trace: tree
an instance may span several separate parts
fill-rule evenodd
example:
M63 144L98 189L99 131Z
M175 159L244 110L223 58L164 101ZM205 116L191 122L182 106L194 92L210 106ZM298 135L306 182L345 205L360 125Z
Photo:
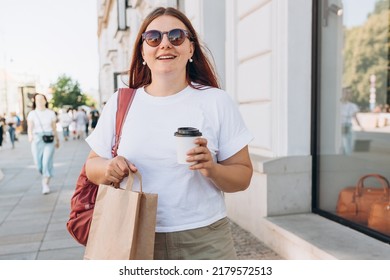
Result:
M343 55L344 53L344 67L343 84L351 87L353 94L353 102L357 103L364 110L368 110L369 105L370 79L371 75L376 75L376 104L386 104L388 101L386 97L388 96L388 70L389 48L389 12L388 1L381 0L376 3L375 11L369 15L366 21L362 26L350 28L345 30L345 37Z
M69 77L64 74L57 79L56 83L50 85L52 92L53 98L52 96L51 102L54 108L60 108L66 105L75 108L86 104L87 97L81 93L80 85L79 85L78 81L73 81L71 77Z
M97 106L97 102L95 98L90 95L88 94L90 93L85 93L86 98L85 105L87 105L89 107L93 106Z

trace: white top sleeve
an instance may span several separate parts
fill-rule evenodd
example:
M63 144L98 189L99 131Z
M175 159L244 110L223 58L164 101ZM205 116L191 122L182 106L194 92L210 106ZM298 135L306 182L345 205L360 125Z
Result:
M245 125L241 115L236 105L227 93L220 93L221 105L223 105L218 107L219 119L222 120L219 125L220 125L219 143L219 150L217 156L218 161L222 161L227 159L235 154L247 145L253 138L251 134Z

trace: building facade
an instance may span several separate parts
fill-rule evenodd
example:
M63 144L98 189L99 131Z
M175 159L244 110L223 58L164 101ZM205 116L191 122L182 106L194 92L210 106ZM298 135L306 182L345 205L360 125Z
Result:
M5 67L0 69L0 117L8 116L13 112L21 118L23 127L23 133L27 132L27 123L25 120L29 111L31 110L31 94L36 92L36 88L39 84L37 81L37 77L24 73L18 73Z
M232 0L150 1L142 0L98 0L99 21L100 91L101 101L105 102L117 88L128 84L126 75L129 68L134 38L142 20L156 6L171 6L179 8L189 17L202 40L211 51L222 86L237 103L247 125L255 137L250 146L250 151L254 172L250 188L244 192L225 195L229 217L287 259L363 259L390 258L389 236L384 232L373 231L365 225L358 225L341 217L336 211L337 196L344 186L354 185L361 176L368 173L380 173L385 177L389 175L387 158L365 160L366 154L357 153L345 155L339 151L342 140L341 130L336 125L340 120L341 106L338 102L342 94L343 80L347 79L344 53L346 49L342 39L345 34L343 10L353 13L354 1L328 0L317 1L307 0L250 0L244 1ZM387 154L387 131L379 133L375 130L364 136L373 143L379 139L379 147ZM373 112L360 112L362 121L373 117ZM370 7L366 12L373 12Z

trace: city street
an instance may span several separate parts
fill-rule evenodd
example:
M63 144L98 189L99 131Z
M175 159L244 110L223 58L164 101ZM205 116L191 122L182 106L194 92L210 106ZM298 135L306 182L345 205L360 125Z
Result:
M52 192L48 195L41 195L41 178L34 166L29 144L26 135L20 135L19 140L15 145L15 149L11 149L9 141L5 143L0 151L0 259L7 260L35 260L76 260L83 259L84 247L78 244L69 234L66 228L69 212L70 199L74 190L75 182L82 166L89 151L87 144L82 140L71 140L67 142L61 140L60 148L56 150L55 159L55 174L50 184ZM232 228L237 252L240 259L265 259L272 260L281 258L253 236L232 222Z

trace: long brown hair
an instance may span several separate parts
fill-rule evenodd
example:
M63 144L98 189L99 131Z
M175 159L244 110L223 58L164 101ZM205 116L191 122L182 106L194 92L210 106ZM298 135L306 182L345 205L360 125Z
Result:
M45 100L45 107L48 108L48 104L49 106L47 99L45 95L40 93L35 93L33 97L32 104L32 109L35 110L36 108L36 97L39 95L43 96Z
M132 88L138 88L150 84L152 80L151 72L148 66L142 64L143 60L142 53L142 35L148 26L152 21L160 16L165 15L173 16L182 22L188 30L190 34L190 40L194 45L193 62L187 62L186 71L186 81L191 87L199 89L209 86L219 88L217 76L208 58L204 53L205 49L199 42L197 34L190 21L183 13L176 9L171 7L166 8L160 7L154 10L145 18L136 38L134 46L132 59L129 74L129 86ZM200 84L198 85L193 85L192 83Z

